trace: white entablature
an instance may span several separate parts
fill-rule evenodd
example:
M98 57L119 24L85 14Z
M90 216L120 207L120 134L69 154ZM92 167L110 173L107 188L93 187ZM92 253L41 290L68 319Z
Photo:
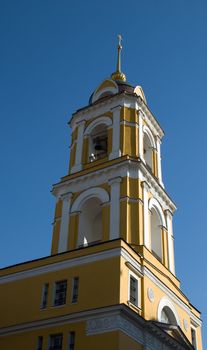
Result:
M113 96L104 101L97 102L96 104L90 106L90 105L74 113L69 123L73 131L79 123L83 121L87 121L105 114L117 106L132 108L136 109L137 111L141 111L143 119L145 119L147 123L151 129L154 134L159 136L160 140L164 136L164 132L160 126L156 119L149 109L140 96L133 95L129 95L122 93Z
M96 171L90 172L71 179L66 180L54 185L52 192L55 197L59 198L66 193L71 192L79 192L84 190L90 187L98 186L104 183L107 183L109 179L119 177L127 177L134 179L139 179L142 181L147 181L150 187L150 190L153 195L162 205L164 210L170 210L173 214L176 209L176 206L164 190L158 183L146 168L141 162L136 162L129 160L125 160L120 163L105 167Z

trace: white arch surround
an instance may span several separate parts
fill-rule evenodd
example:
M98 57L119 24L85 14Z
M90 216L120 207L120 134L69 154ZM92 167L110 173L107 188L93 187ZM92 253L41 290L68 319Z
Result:
M159 322L162 322L162 319L161 314L164 307L168 307L172 312L178 325L180 326L180 319L177 311L174 305L167 297L163 297L160 301L158 305L157 314L157 318Z
M145 133L148 137L150 141L151 145L154 149L156 149L156 145L154 137L151 131L148 126L144 125L143 128L143 133Z
M162 225L162 226L166 227L166 220L164 215L163 210L159 202L153 197L149 200L149 202L148 207L150 211L153 207L155 211L156 211L160 218Z
M82 205L89 199L95 197L99 199L103 203L109 202L110 198L108 193L107 192L107 191L102 188L98 187L93 187L95 188L90 188L81 193L75 200L71 208L71 213L77 212L81 210Z
M102 84L97 88L93 94L92 99L92 103L93 103L98 100L101 96L103 94L108 92L109 94L113 95L117 93L118 93L118 86L115 81L114 81L110 79L106 79L103 83L105 82L109 82L111 85L112 86L107 86L104 88L100 88Z
M112 126L112 122L111 118L110 118L106 116L101 116L103 117L99 117L92 121L86 128L84 132L84 135L90 135L90 134L95 127L102 124L106 125L107 127Z

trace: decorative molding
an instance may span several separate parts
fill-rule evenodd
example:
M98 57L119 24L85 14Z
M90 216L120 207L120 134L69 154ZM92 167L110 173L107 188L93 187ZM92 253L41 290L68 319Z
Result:
M74 124L76 124L79 120L83 119L88 120L91 118L91 114L94 117L107 112L112 109L118 105L123 106L130 108L136 109L138 111L142 113L143 117L147 122L150 128L156 136L157 133L161 139L163 137L164 133L162 129L157 121L155 117L144 102L139 96L134 95L130 95L126 93L121 93L112 96L104 101L100 101L95 104L86 106L86 107L79 110L73 114L71 119L69 123L72 128L74 128Z
M163 225L165 229L166 227L166 222L162 207L161 206L157 199L153 197L151 197L149 201L148 207L150 211L153 208L157 213L159 216L162 223L162 227Z
M83 256L59 262L51 263L51 262L47 265L46 265L39 267L35 267L31 269L24 271L13 273L9 275L3 276L0 277L0 285L2 284L11 282L22 279L29 278L47 273L54 272L74 267L79 265L88 264L99 261L112 258L118 257L122 254L121 253L122 248L113 248L115 249L110 249L106 251L101 252Z
M83 204L89 199L94 197L99 198L102 203L104 203L109 202L110 198L108 193L107 192L107 191L100 187L91 187L93 188L88 188L88 189L84 191L77 197L72 205L71 209L71 213L75 212L80 210Z
M151 301L149 302L154 302L154 292L152 288L148 288L147 291L148 299Z
M179 325L180 327L180 319L177 311L174 305L171 301L171 300L166 297L163 297L160 301L158 305L157 314L157 318L159 322L162 322L162 319L161 314L164 307L167 306L172 312L176 320L178 326Z
M137 179L148 182L150 187L150 190L155 198L159 201L165 210L169 209L172 213L176 208L174 204L170 198L163 189L153 177L141 161L133 161L128 159L124 159L118 163L114 164L113 163L108 166L98 170L91 172L91 171L86 174L84 172L83 174L79 173L77 177L55 184L53 188L52 193L57 197L64 193L69 191L76 192L80 192L87 188L100 185L107 182L110 178L117 177L127 177Z
M146 134L148 137L151 143L151 147L154 149L156 149L156 145L155 141L154 136L150 129L147 125L144 125L143 128L143 134Z
M135 325L124 317L119 315L113 315L115 316L102 317L91 319L87 320L86 333L89 336L96 334L104 333L109 332L116 331L120 331L124 333L128 336L133 339L139 343L143 344L144 343L144 339L143 335L144 331L142 329Z
M188 321L189 320L185 319L183 321L184 328L187 332L189 327Z
M98 117L89 124L84 131L84 136L89 135L90 135L90 134L95 127L101 124L103 124L109 126L107 127L112 126L112 119L110 117L106 116L100 116Z
M121 183L122 181L122 177L120 176L116 177L115 177L108 180L108 184L111 185L115 184L116 183Z

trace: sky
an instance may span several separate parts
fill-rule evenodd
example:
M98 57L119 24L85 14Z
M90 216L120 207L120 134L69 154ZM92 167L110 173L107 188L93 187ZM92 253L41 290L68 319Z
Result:
M196 307L202 311L204 349L207 345L207 291L206 256L207 234L206 206L207 188L205 182L207 170L206 150L207 146L207 114L206 110L207 76L207 2L203 0L127 0L96 1L94 0L0 0L0 153L1 165L0 177L1 185L0 268L50 254L55 199L50 192L53 184L58 182L61 176L67 175L69 160L70 130L67 123L74 111L88 104L89 97L96 87L115 70L116 56L117 34L121 34L123 38L122 69L130 83L142 86L150 108L165 131L162 147L162 165L165 188L178 207L174 217L176 275L181 281L182 290Z

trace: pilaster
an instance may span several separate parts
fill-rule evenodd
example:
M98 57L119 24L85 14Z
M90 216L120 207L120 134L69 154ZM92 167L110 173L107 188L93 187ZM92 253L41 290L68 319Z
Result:
M143 161L144 161L143 146L143 120L141 111L139 111L138 119L139 129L139 139L138 137L139 143L139 148L138 146L139 154L139 158Z
M160 146L161 144L161 140L158 135L156 138L157 155L157 164L158 178L160 185L164 187L162 179L162 175L161 160L161 150Z
M112 151L109 156L110 161L112 159L114 159L120 157L121 153L120 148L120 116L121 106L119 105L112 109L113 115L113 122L112 131L113 129L112 136Z
M73 193L69 192L63 195L62 196L62 213L61 222L59 239L58 248L58 254L67 250L68 236L69 223L70 215L69 216L71 202L72 194Z
M143 217L144 231L144 244L149 250L150 248L150 243L149 226L149 215L148 202L148 198L149 186L147 182L145 181L142 182L143 191L143 195L144 213Z
M172 217L172 213L168 210L165 211L166 217L167 226L168 234L168 253L169 265L169 269L174 275L175 273L174 254L174 239L173 234Z
M121 177L117 177L109 180L108 182L111 187L111 193L110 212L110 240L112 240L120 237L120 183L122 180L122 178Z
M74 173L79 171L82 170L82 162L83 144L83 137L85 125L85 120L83 120L78 123L78 133L76 147L75 159L75 163L71 170L71 173Z

